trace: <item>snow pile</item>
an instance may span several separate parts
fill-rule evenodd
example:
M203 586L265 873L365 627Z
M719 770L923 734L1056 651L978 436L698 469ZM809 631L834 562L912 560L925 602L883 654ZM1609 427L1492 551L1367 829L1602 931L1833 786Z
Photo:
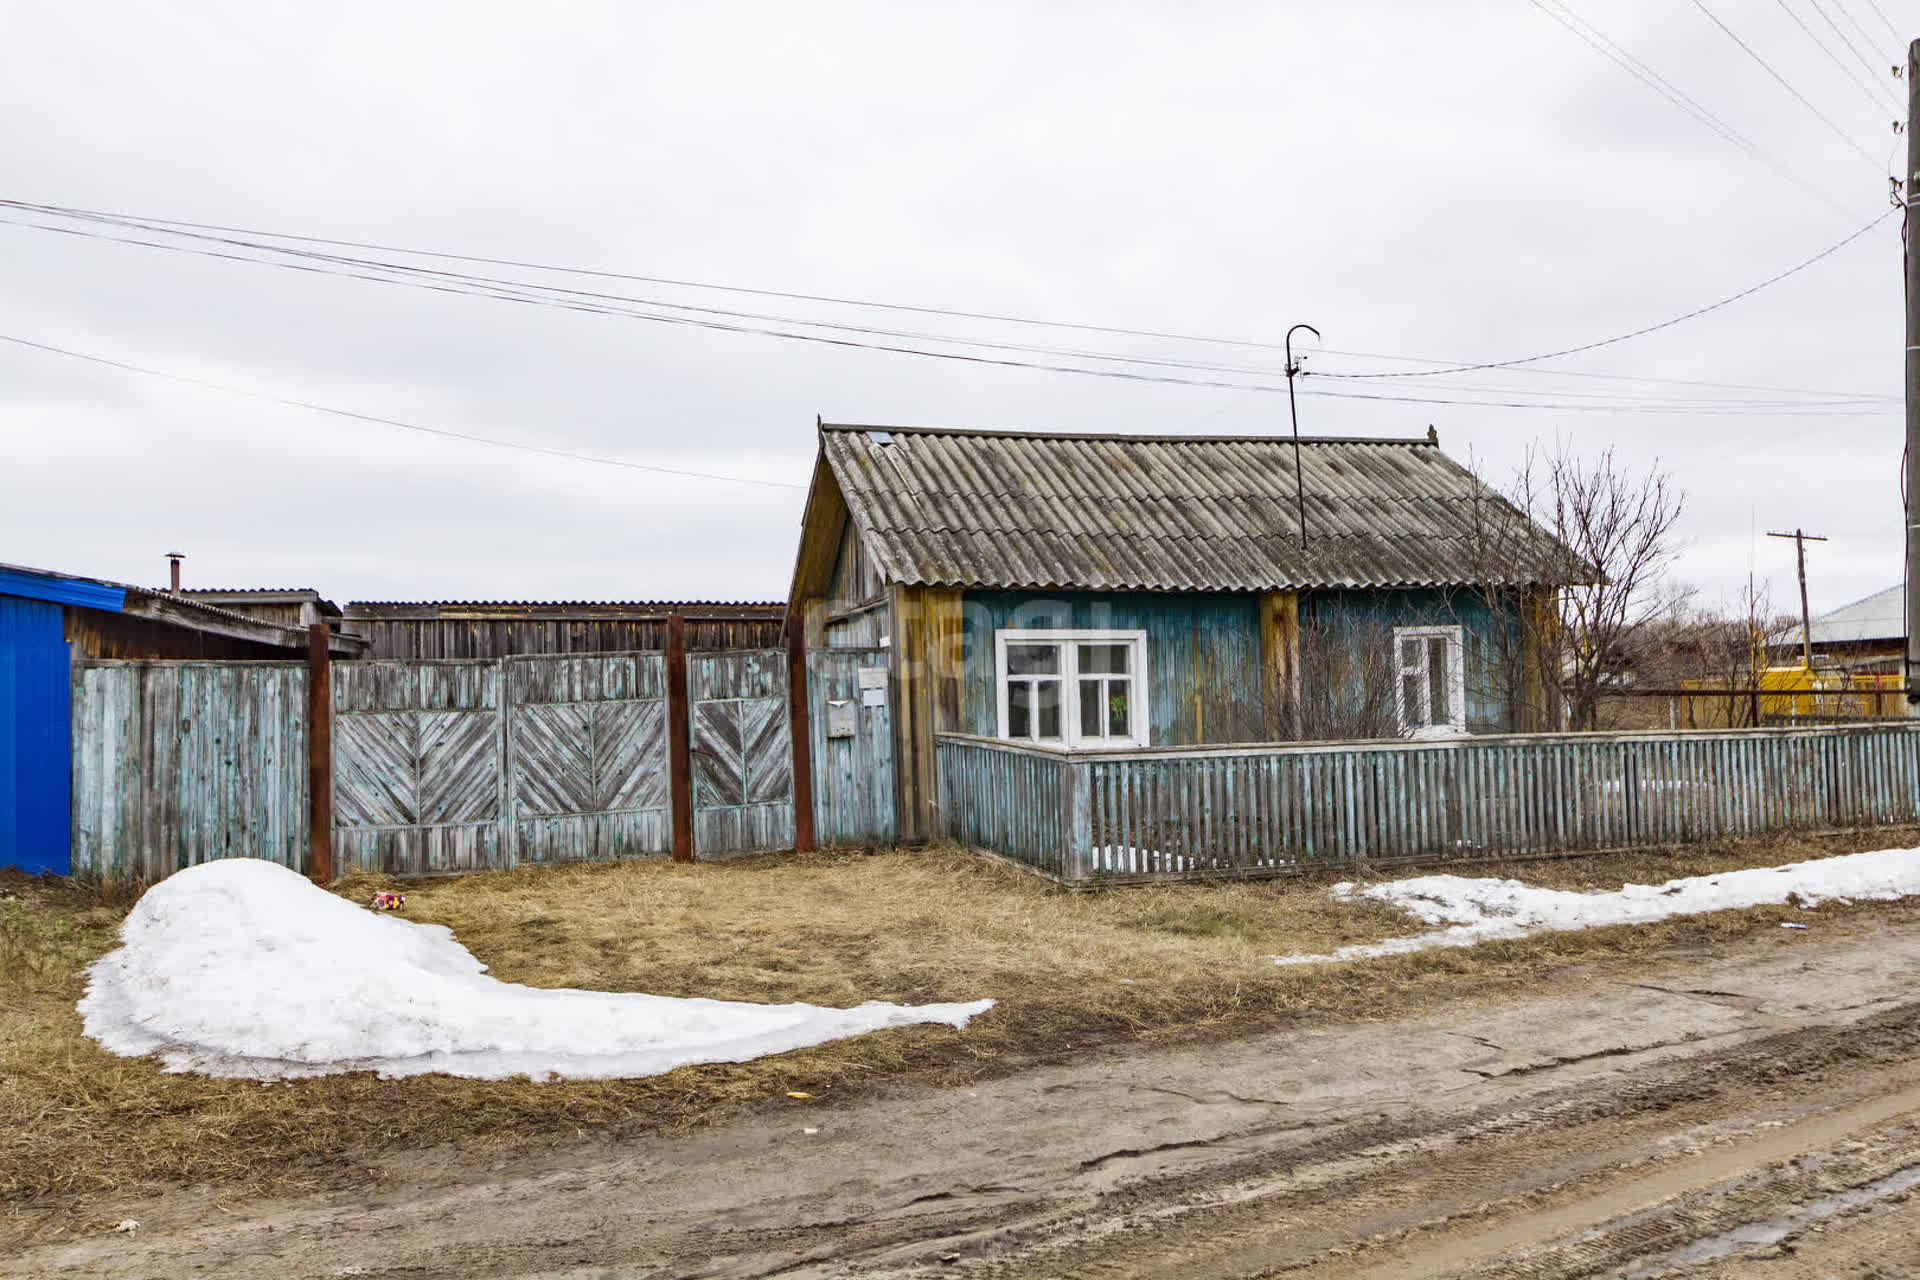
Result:
M1618 891L1576 892L1536 888L1516 880L1434 875L1381 883L1360 890L1352 883L1337 884L1332 891L1337 900L1372 899L1403 909L1430 926L1446 926L1418 935L1343 947L1330 954L1271 957L1282 965L1344 961L1401 954L1438 947L1470 946L1489 939L1518 937L1538 932L1657 922L1668 917L1799 901L1808 907L1825 901L1890 900L1920 894L1920 849L1893 849L1673 880L1661 885L1625 884Z
M849 1009L533 988L496 981L447 929L372 913L313 886L294 871L260 860L232 859L192 866L147 891L120 930L124 945L91 965L87 992L79 1003L86 1034L114 1053L132 1057L160 1051L169 1070L270 1080L368 1069L390 1078L438 1071L473 1078L614 1078L652 1075L693 1063L738 1062L887 1027L930 1022L960 1027L994 1002L908 1006L871 1002Z

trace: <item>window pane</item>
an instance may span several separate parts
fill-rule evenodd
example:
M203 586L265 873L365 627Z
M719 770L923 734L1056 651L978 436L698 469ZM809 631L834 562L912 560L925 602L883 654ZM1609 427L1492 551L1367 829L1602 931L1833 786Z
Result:
M1083 738L1097 738L1102 736L1101 681L1095 679L1079 681L1079 719L1080 733Z
M1062 719L1061 708L1062 682L1055 680L1042 680L1033 682L1034 699L1037 727L1036 737L1040 740L1059 740L1062 736Z
M1008 687L1008 737L1018 739L1030 738L1031 734L1030 702L1032 685L1024 681L1010 681Z
M1421 663L1421 641L1416 637L1409 637L1402 640L1400 665L1403 671L1418 670Z
M1109 719L1109 735L1118 738L1130 737L1129 718L1129 681L1116 680L1107 683L1107 696Z
M1007 667L1009 675L1032 674L1056 675L1060 669L1060 647L1055 644L1020 643L1007 645Z
M1449 705L1447 639L1440 637L1430 637L1428 643L1428 680L1430 692L1431 722L1437 724L1451 724L1454 718Z
M1403 717L1406 725L1410 727L1417 727L1426 723L1422 703L1423 682L1419 674L1408 674L1402 678Z
M1129 669L1130 646L1126 644L1081 644L1078 648L1079 672L1084 675L1095 674L1126 674Z

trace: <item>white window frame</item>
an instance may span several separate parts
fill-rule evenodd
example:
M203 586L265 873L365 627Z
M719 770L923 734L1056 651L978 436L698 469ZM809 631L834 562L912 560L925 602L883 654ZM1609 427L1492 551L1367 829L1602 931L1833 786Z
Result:
M1395 627L1392 636L1395 709L1402 733L1466 733L1466 698L1464 628L1459 625ZM1432 718L1430 705L1421 708L1425 713L1418 724L1412 722L1406 702L1406 677L1413 673L1404 662L1406 640L1426 640L1441 637L1447 641L1446 677L1450 715L1447 721L1436 723ZM1420 670L1423 703L1429 699L1430 676L1424 660ZM1424 656L1426 648L1423 643L1420 650Z
M1052 740L1010 738L1007 653L1008 643L1050 643L1060 645L1062 736L1058 743L1068 749L1108 750L1148 746L1147 712L1149 697L1146 634L1145 630L1083 629L1060 630L1000 629L995 631L995 663L994 680L997 703L997 737L1004 740L1033 742L1038 745L1052 745ZM1080 732L1078 644L1126 644L1129 648L1129 677L1132 683L1129 704L1129 736L1086 738Z

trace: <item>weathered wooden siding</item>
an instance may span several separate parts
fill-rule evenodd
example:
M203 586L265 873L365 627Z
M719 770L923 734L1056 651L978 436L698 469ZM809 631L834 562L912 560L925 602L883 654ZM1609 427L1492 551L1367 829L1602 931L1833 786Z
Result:
M938 742L945 835L1018 858L1065 880L1287 873L1323 866L1437 861L1679 843L1787 829L1830 829L1920 821L1920 726L1885 725L1679 734L1555 735L1471 739L1442 743L1381 743L1076 754L951 735Z
M1134 594L989 592L967 591L962 606L960 728L983 737L997 734L994 633L1000 629L1140 629L1146 631L1149 686L1145 692L1152 746L1175 746L1266 741L1259 597L1248 594Z
M666 853L671 845L668 805L665 662L659 654L636 653L557 658L510 659L506 662L507 714L508 855L515 862L608 859Z
M340 664L332 671L334 804L333 841L337 866L408 875L502 866L502 708L500 667L490 663L375 663Z
M794 833L787 655L783 649L688 655L688 685L691 722L694 845L696 853L740 852L792 848Z
M823 848L845 845L891 845L897 838L893 776L893 740L889 690L882 687L877 705L865 705L860 673L867 670L870 684L885 677L890 685L889 651L878 649L811 650L807 656L816 844Z
M300 868L306 852L307 774L306 671L297 663L77 662L72 686L72 866L77 874L156 880L192 864L226 857L256 857Z
M1371 645L1377 654L1377 666L1357 664L1349 668L1357 677L1379 670L1391 681L1392 628L1404 626L1460 626L1465 644L1467 726L1474 733L1507 733L1526 726L1515 722L1515 707L1523 702L1523 691L1504 687L1516 679L1504 672L1506 665L1519 669L1524 642L1517 615L1499 619L1479 592L1469 590L1321 591L1300 593L1298 609L1301 628L1343 638L1351 645ZM1511 664L1501 662L1510 648Z
M391 607L349 605L341 629L369 640L367 659L416 660L493 659L507 657L664 650L666 643L667 615L595 617L586 606L572 616L543 616L535 608L462 611L453 606L416 606L417 616L397 616ZM776 646L781 642L785 609L770 604L759 608L756 616L714 617L686 615L687 646L693 652Z

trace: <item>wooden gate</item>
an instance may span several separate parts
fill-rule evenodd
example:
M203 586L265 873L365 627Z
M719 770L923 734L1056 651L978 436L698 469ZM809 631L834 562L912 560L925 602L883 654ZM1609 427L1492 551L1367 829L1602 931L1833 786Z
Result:
M793 845L792 767L786 658L783 650L741 650L689 654L688 674L694 846L696 854L790 849Z
M333 668L334 723L332 733L334 792L333 841L337 870L363 869L403 875L504 866L501 832L504 776L501 759L504 725L500 665L489 661L342 663Z
M892 712L887 649L811 649L807 656L815 833L817 845L892 845L897 839L893 761Z
M651 652L604 655L507 659L510 853L514 861L604 859L662 853L671 849L669 811L664 658Z

